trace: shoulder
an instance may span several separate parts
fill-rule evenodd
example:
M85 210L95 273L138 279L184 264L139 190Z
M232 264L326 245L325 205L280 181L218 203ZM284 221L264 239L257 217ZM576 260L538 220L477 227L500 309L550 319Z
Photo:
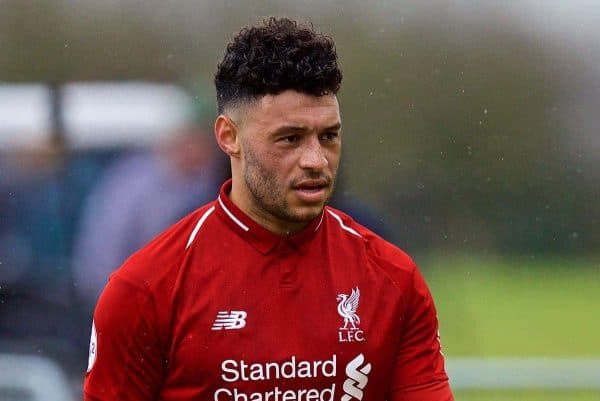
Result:
M203 223L208 219L214 210L214 202L210 202L192 212L164 231L128 258L120 268L114 272L111 278L116 277L136 287L148 289L154 286L159 282L175 278L188 247Z
M369 229L355 221L351 216L339 210L328 206L325 211L329 216L337 222L337 228L351 234L349 237L351 238L364 249L367 257L372 263L376 267L384 270L395 283L405 283L408 277L410 279L417 269L415 262L408 254L398 247Z

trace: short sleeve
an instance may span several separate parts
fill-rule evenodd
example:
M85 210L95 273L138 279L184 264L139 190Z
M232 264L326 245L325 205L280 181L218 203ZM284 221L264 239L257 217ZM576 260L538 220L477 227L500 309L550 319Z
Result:
M403 317L404 323L399 350L396 356L391 394L391 401L452 401L453 399L444 365L444 360L439 339L438 323L436 310L433 299L424 279L415 265L411 287L407 292L408 297Z
M84 384L84 401L107 401L111 400L130 401L153 400L160 386L164 365L164 359L152 299L144 288L139 288L118 277L114 274L100 297L94 315L88 370Z

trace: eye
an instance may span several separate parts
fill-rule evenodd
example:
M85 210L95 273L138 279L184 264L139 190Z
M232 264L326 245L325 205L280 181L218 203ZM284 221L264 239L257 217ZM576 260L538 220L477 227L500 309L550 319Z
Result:
M292 135L287 135L282 137L277 140L284 143L295 143L299 141L300 137L299 135L294 134Z
M328 141L332 141L338 138L339 135L338 132L330 131L321 135L321 140Z

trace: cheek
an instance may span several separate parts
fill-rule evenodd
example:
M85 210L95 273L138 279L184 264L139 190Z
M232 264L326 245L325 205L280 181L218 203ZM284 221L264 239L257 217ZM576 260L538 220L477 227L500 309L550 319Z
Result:
M271 181L279 181L282 174L283 167L282 166L282 156L274 152L265 151L261 152L259 151L255 153L253 152L247 155L246 160L246 170L253 171L266 180Z
M328 165L332 171L336 171L338 167L341 155L339 151L331 151L326 157L328 161Z
M281 152L274 151L265 153L263 163L269 170L273 175L282 177L292 172L297 163L296 162L297 158L295 154L291 152Z

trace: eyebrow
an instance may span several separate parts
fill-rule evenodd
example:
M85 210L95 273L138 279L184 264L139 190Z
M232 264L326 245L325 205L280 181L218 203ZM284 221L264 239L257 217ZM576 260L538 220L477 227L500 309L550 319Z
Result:
M280 127L273 131L272 135L275 136L286 133L299 133L308 131L308 127L304 126L285 125ZM335 124L330 126L323 129L323 132L336 131L340 130L341 126L341 121Z

